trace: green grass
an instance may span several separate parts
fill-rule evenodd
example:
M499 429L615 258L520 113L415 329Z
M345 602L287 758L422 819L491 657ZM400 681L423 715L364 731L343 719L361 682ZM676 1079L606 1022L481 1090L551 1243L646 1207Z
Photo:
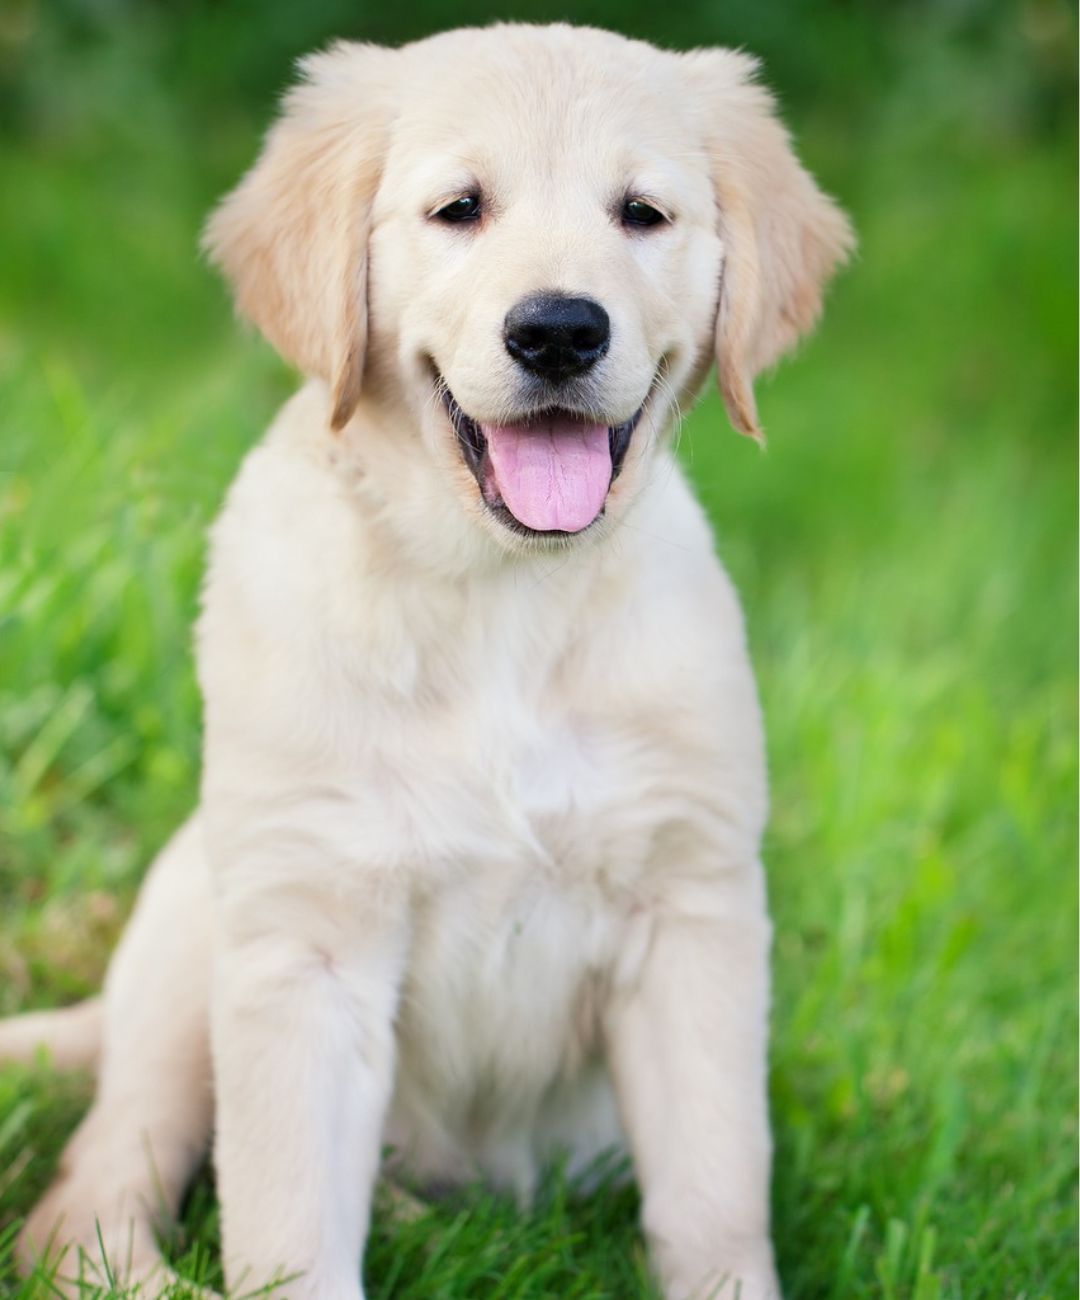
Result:
M855 214L863 251L834 293L822 332L760 392L771 445L764 456L728 430L712 397L688 422L681 444L745 602L768 721L774 804L766 854L777 930L772 1097L777 1139L774 1224L781 1268L791 1300L1072 1297L1076 1292L1076 646L1075 259L1073 141L989 64L927 41L853 112L836 96L797 114L808 159ZM237 463L292 383L264 347L232 325L222 292L192 254L201 213L249 155L262 110L225 107L215 119L106 45L85 72L88 113L75 96L29 130L0 136L0 918L0 1013L72 1000L95 988L146 861L195 799L199 735L189 638L207 524ZM629 1297L648 1294L631 1190L579 1198L556 1177L531 1216L477 1191L405 1225L378 1215L367 1261L369 1296L449 1300ZM85 1081L58 1078L44 1068L0 1072L0 1294L28 1300L48 1287L16 1280L10 1245L89 1095ZM218 1281L216 1212L208 1173L197 1183L171 1251L188 1275Z

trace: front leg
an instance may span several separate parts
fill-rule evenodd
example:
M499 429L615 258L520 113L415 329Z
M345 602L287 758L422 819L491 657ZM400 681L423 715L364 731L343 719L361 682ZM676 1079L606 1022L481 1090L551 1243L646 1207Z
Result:
M227 1282L239 1295L278 1282L267 1294L295 1300L361 1300L360 1268L393 1073L393 1025L407 936L405 903L386 880L365 878L346 857L329 852L324 825L337 816L310 806L304 813L234 835L219 890L219 935L212 996L212 1041L217 1110L215 1151Z
M692 896L657 912L644 964L615 992L607 1023L611 1068L643 1198L642 1219L652 1261L667 1300L780 1300L769 1239L769 1183L771 1148L766 1098L769 924L764 909L758 866L721 884L697 885Z

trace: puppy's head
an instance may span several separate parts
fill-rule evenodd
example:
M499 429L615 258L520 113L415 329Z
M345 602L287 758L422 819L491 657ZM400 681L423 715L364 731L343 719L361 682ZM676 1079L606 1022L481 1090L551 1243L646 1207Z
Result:
M481 526L511 550L536 541L563 542L619 515L646 477L657 445L681 404L691 401L713 357L730 419L741 432L758 435L752 380L814 323L827 277L851 245L848 224L800 165L747 56L720 49L677 55L590 28L507 26L452 32L396 50L345 43L307 60L257 163L210 220L205 243L234 286L238 305L293 364L330 384L333 429L345 427L362 401L399 413L400 454L423 463Z

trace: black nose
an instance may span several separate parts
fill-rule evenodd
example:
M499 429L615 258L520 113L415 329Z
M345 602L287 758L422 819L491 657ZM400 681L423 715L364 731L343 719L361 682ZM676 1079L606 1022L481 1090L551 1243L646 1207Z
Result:
M604 308L592 299L545 292L529 297L516 304L506 316L504 327L505 346L512 357L528 369L548 379L560 380L569 379L586 371L606 353L610 342L610 320Z

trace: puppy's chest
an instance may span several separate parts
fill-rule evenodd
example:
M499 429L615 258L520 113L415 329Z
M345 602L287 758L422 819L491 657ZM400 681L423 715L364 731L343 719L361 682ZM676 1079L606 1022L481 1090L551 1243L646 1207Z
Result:
M642 823L650 818L643 772L615 730L597 719L517 720L504 716L475 749L463 745L453 766L431 774L442 789L441 826L412 829L425 842L426 870L420 873L414 912L414 930L399 1025L403 1069L417 1084L446 1100L446 1079L458 1081L452 1092L463 1112L453 1122L467 1124L465 1112L478 1098L529 1094L560 1077L570 1075L598 1048L602 1010L612 983L642 945L634 937L646 924L642 893L650 836ZM448 770L454 773L449 786L440 786Z
M654 758L620 726L596 716L538 716L486 704L486 708L462 706L450 719L417 725L408 734L408 750L377 764L371 799L372 828L379 827L393 856L408 854L410 874L422 885L488 876L500 881L546 879L555 887L616 893L631 885L643 866L648 847Z
M544 874L480 872L472 878L448 882L418 906L400 1021L403 1052L416 1062L428 1062L418 1072L461 1081L463 1097L494 1089L493 1095L533 1090L562 1075L571 1075L598 1049L602 1013L620 960L625 961L628 936L645 924L643 916L587 885L575 889Z

